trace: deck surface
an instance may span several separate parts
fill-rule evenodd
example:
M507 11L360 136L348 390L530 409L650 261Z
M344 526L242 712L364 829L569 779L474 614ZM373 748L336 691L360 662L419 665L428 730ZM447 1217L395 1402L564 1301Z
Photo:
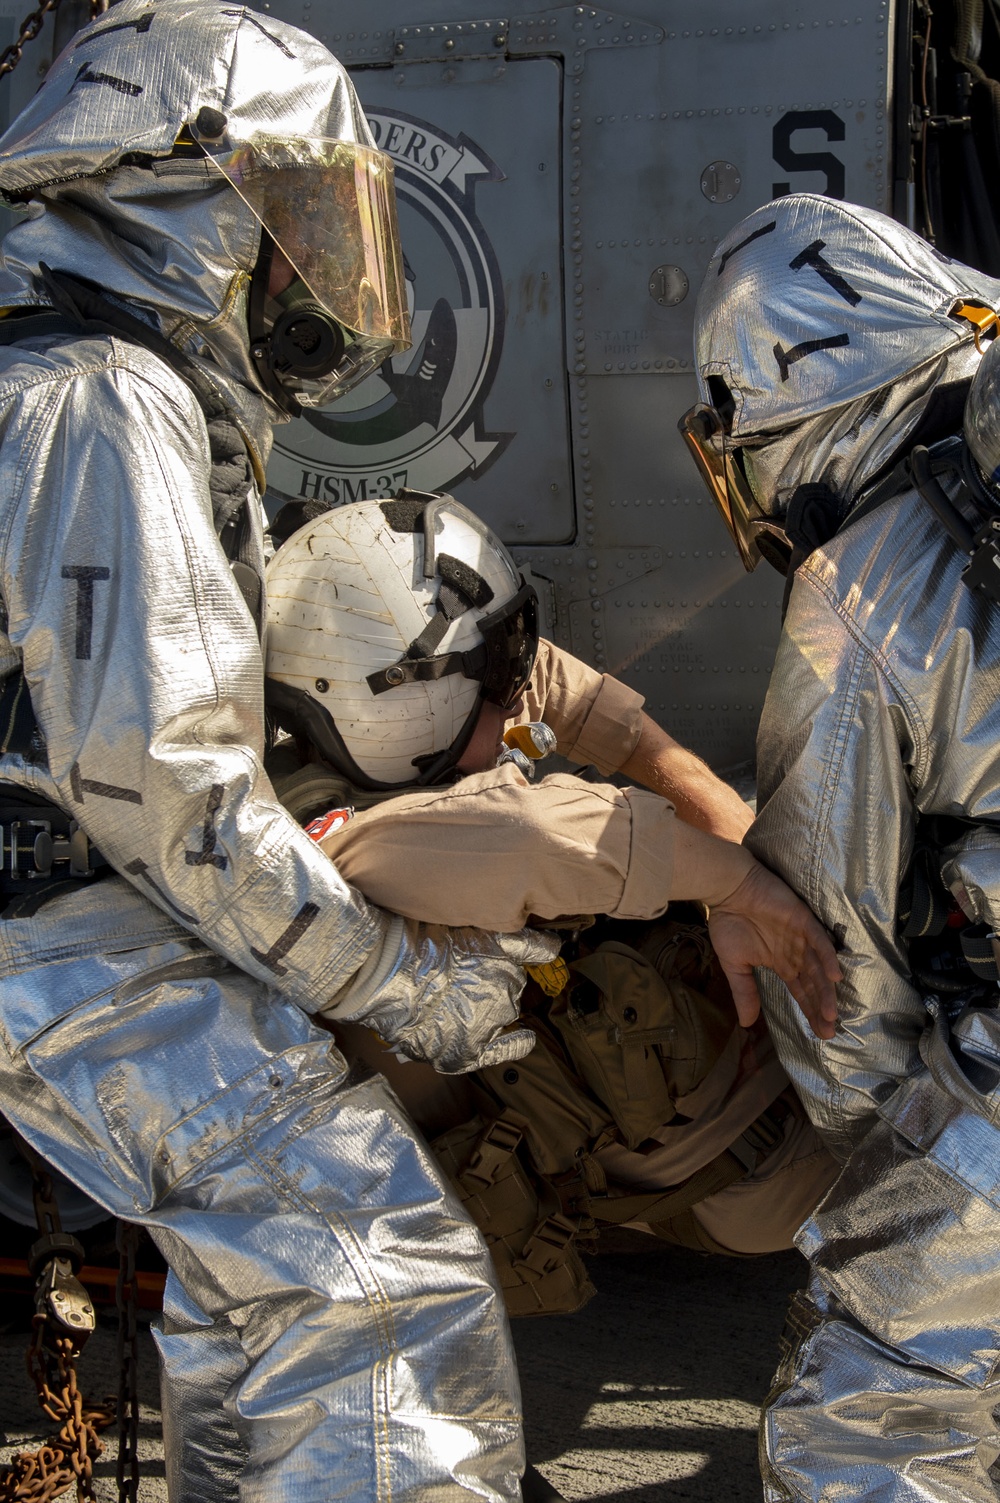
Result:
M755 1430L759 1405L769 1385L789 1292L804 1282L805 1264L792 1251L762 1259L723 1260L667 1248L650 1253L604 1256L590 1263L598 1296L578 1315L514 1323L522 1374L529 1458L574 1503L760 1503ZM35 1447L46 1433L24 1374L25 1335L13 1331L0 1337L0 1460L15 1449ZM139 1503L167 1503L158 1407L155 1351L147 1331L143 1335L140 1376L143 1400L140 1445L145 1464ZM101 1325L79 1364L80 1387L91 1396L116 1391L114 1317ZM114 1438L95 1470L99 1503L114 1503Z

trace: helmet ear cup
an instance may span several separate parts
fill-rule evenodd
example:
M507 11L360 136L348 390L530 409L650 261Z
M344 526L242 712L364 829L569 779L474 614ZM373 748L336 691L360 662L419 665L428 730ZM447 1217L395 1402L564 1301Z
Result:
M344 332L338 323L316 302L304 301L284 310L276 320L270 333L268 357L272 368L278 375L302 378L319 378L331 373L341 361L345 350Z

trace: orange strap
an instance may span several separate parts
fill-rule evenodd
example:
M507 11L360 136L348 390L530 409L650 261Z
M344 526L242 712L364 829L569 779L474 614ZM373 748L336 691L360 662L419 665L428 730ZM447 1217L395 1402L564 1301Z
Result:
M973 326L976 348L982 355L983 351L981 338L991 331L996 332L1000 324L997 313L990 307L980 304L960 300L951 311L951 317L964 319Z

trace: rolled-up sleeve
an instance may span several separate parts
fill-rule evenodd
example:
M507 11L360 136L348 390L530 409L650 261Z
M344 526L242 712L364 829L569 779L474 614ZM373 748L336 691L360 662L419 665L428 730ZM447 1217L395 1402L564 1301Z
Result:
M516 931L532 916L549 921L570 915L603 913L624 918L654 918L664 911L669 900L674 858L674 810L666 800L644 791L583 782L572 775L554 774L533 787L510 765L466 778L453 787L400 796L364 812L322 843L343 877L374 902L410 918L451 925L471 925L502 932Z
M644 697L613 677L599 672L542 638L529 687L525 693L525 719L546 721L556 736L558 753L579 765L594 764L604 776L617 771L631 758L641 732Z

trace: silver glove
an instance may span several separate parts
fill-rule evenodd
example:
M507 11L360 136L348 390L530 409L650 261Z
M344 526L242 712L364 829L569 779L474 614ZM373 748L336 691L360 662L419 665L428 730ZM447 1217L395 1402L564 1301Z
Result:
M411 1058L430 1062L440 1073L457 1074L523 1058L533 1046L536 1036L525 1028L503 1033L518 1017L517 1003L526 982L525 966L549 963L558 953L560 941L556 936L526 929L510 934L493 934L474 928L449 928L384 914L384 940L354 977L322 1010L322 1015L336 1021L360 1022L374 1029L388 1043Z
M500 767L508 763L514 764L528 781L534 778L536 762L547 757L556 749L557 741L555 734L545 722L531 722L519 724L508 729L503 736L504 746L495 765Z

